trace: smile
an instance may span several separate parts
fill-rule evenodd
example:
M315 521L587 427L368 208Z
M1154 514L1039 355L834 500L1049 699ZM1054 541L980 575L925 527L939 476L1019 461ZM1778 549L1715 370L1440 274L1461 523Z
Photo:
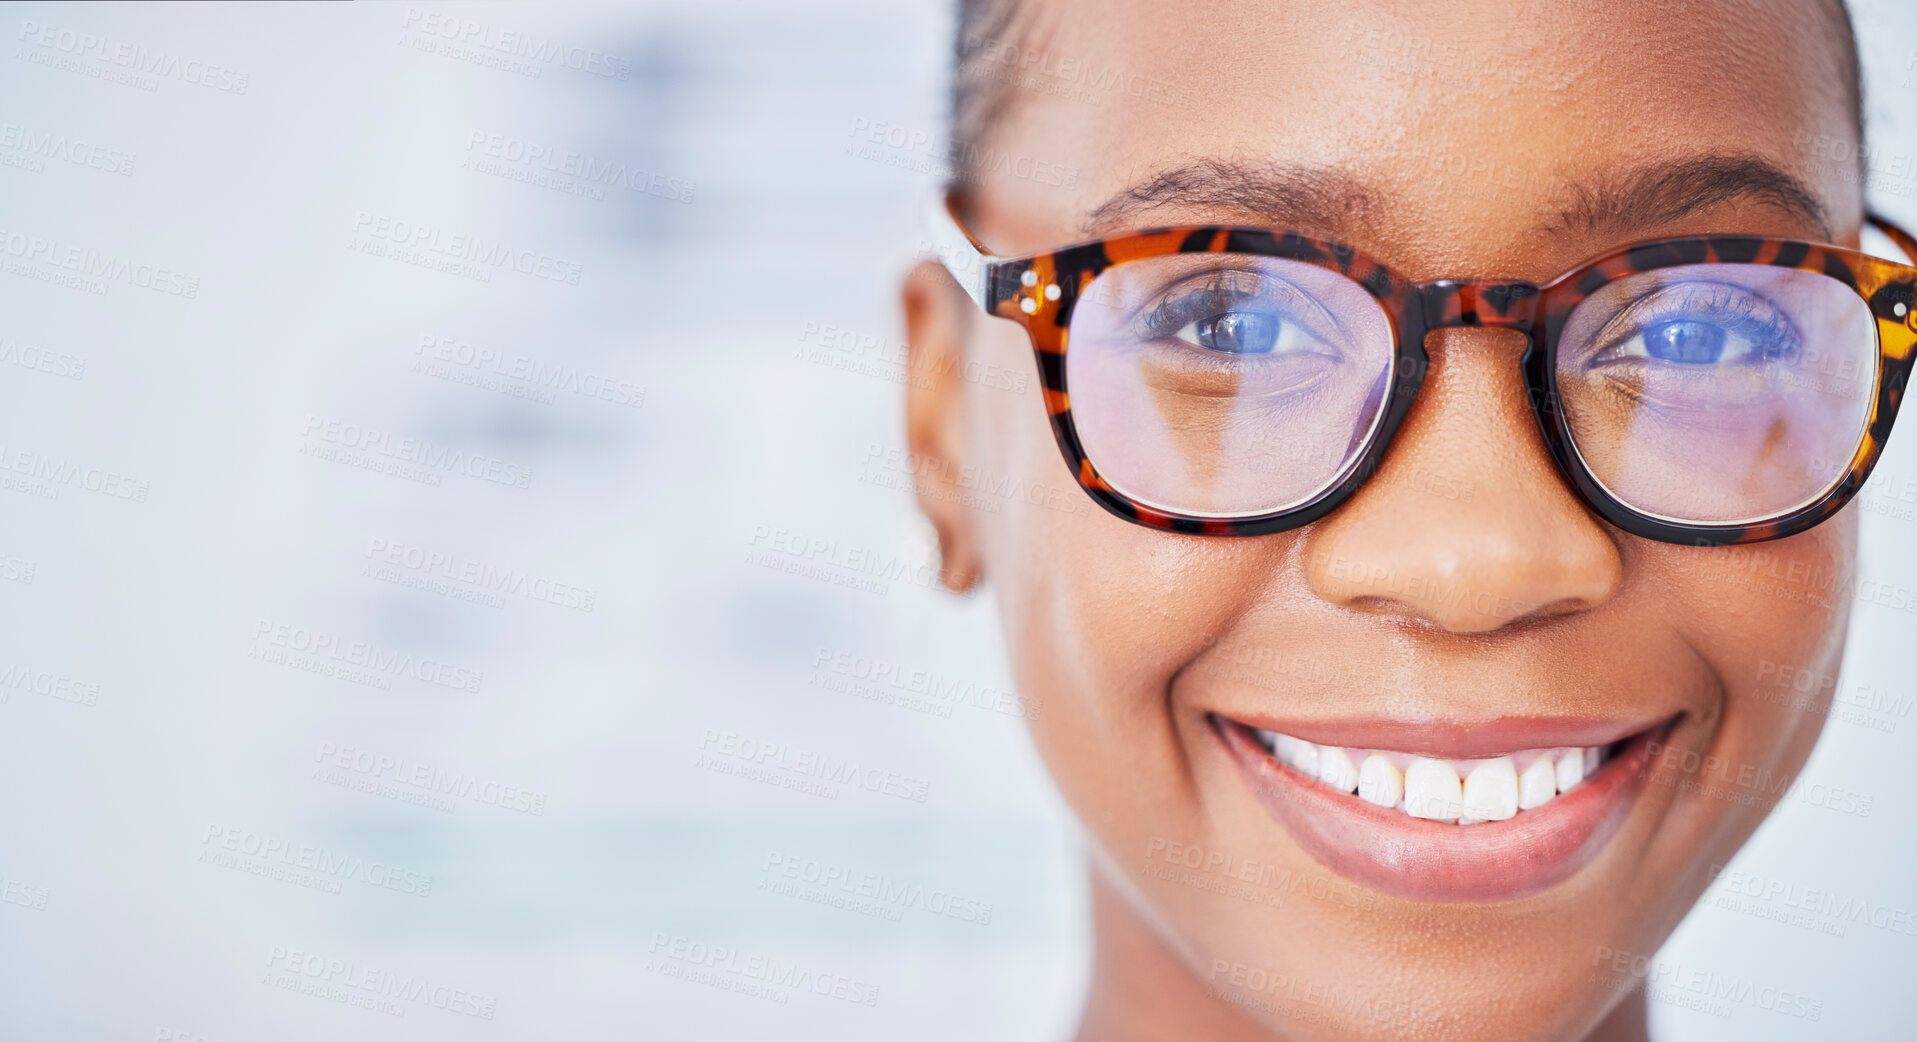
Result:
M1355 744L1319 744L1282 731L1213 715L1213 726L1264 806L1311 857L1341 874L1393 896L1425 901L1498 900L1525 896L1561 882L1591 860L1623 823L1642 788L1653 740L1667 731L1672 721L1641 725L1600 726L1563 727L1508 721L1500 733L1515 740L1529 733L1538 741L1507 750L1422 748L1412 752Z

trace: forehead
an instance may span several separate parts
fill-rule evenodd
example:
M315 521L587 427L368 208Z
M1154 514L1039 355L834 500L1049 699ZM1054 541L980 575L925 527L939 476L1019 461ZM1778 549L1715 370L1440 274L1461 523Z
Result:
M974 79L995 101L981 148L1010 158L979 180L997 208L1037 235L1077 231L1096 206L1153 175L1199 157L1337 171L1374 190L1366 237L1377 243L1418 239L1431 264L1459 263L1498 248L1487 225L1537 227L1562 209L1567 186L1649 163L1713 155L1755 156L1804 180L1843 226L1861 206L1854 165L1833 160L1853 137L1843 52L1827 8L1815 0L1679 0L1666 4L1623 4L1588 0L1296 3L1279 0L1170 0L1116 4L1094 0L1021 3L971 33ZM1208 216L1167 211L1150 224ZM1042 169L1070 176L1020 177L1019 169ZM1440 232L1449 246L1427 245Z

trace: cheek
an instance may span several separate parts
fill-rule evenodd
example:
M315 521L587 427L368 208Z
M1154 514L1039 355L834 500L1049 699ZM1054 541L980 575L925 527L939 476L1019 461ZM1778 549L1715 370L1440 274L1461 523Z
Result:
M1125 735L1114 721L1130 716L1117 708L1138 698L1156 672L1148 660L1114 676L1119 651L1127 649L1149 660L1155 649L1117 609L1140 601L1131 594L1138 568L1131 526L1110 516L1079 488L1056 444L1031 347L1024 331L1010 322L987 321L972 338L969 359L1021 377L1010 389L974 383L968 387L970 480L976 487L974 506L987 583L997 600L1013 669L1023 690L1042 701L1048 711L1030 721L1034 737L1068 793L1074 778L1096 770L1095 750L1108 741L1139 742L1137 720Z
M1697 785L1687 803L1726 842L1699 845L1696 856L1721 861L1761 820L1805 762L1824 725L1837 684L1855 578L1856 511L1850 509L1804 535L1766 543L1709 550L1661 545L1644 553L1643 581L1667 590L1668 621L1709 664L1725 691L1706 763L1685 773Z
M1200 539L1157 532L1110 515L1079 488L1054 439L1028 339L1016 324L991 320L974 332L968 358L1025 378L1022 390L976 383L968 387L968 477L976 491L972 513L984 560L985 581L998 603L1013 670L1022 691L1043 706L1029 727L1055 778L1089 824L1110 819L1103 812L1189 789L1177 776L1183 760L1166 693L1172 676L1213 642L1256 592L1246 575L1275 575L1279 540Z
M1822 729L1835 693L1856 582L1856 513L1853 509L1802 536L1758 546L1775 548L1770 557L1750 559L1747 566L1759 570L1763 578L1754 597L1752 639L1741 649L1740 671L1729 675L1733 711L1751 719L1756 753L1772 758L1781 768L1794 774L1803 764Z
M1770 690L1799 672L1813 671L1833 678L1844 644L1845 629L1855 585L1856 511L1849 510L1801 536L1752 545L1707 549L1640 543L1645 552L1641 574L1646 585L1667 589L1673 627L1683 633L1710 662L1727 690L1729 707L1782 722L1786 716L1762 711L1762 707L1778 708Z
M982 377L966 381L967 430L965 482L973 486L973 513L988 573L1003 601L1013 589L1007 582L1031 580L1020 563L1037 545L1056 540L1050 515L1062 520L1077 520L1080 512L1098 509L1075 485L1051 434L1044 394L1028 336L1015 322L980 317L968 341L965 365ZM1043 513L1037 517L1029 510L1035 498Z

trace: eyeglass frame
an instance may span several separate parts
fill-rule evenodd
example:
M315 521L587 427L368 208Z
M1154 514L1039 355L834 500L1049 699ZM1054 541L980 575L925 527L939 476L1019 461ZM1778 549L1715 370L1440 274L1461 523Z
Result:
M1429 361L1423 342L1432 330L1457 327L1514 329L1527 337L1520 361L1534 418L1556 466L1586 506L1622 531L1660 542L1706 547L1748 544L1799 534L1832 517L1855 497L1882 453L1917 356L1917 267L1829 244L1775 237L1712 235L1651 240L1607 251L1542 284L1519 280L1449 278L1414 283L1349 246L1291 230L1237 225L1165 226L1101 237L1018 258L996 256L962 227L949 194L932 200L926 217L931 249L970 299L987 314L1018 322L1032 343L1050 426L1078 486L1116 517L1157 530L1204 536L1255 536L1287 531L1316 521L1343 504L1377 471L1421 389ZM1065 358L1071 315L1080 295L1100 274L1125 262L1184 253L1237 253L1297 261L1341 274L1365 290L1382 309L1394 338L1393 389L1360 454L1310 500L1278 511L1230 517L1170 512L1125 495L1102 476L1079 440L1067 391ZM1815 500L1774 518L1752 523L1698 524L1659 517L1627 506L1601 484L1579 453L1564 410L1557 407L1556 358L1559 336L1572 310L1597 290L1618 279L1667 267L1711 263L1784 266L1832 277L1860 294L1875 321L1879 365L1870 419L1844 475ZM1875 212L1865 218L1917 262L1917 238Z

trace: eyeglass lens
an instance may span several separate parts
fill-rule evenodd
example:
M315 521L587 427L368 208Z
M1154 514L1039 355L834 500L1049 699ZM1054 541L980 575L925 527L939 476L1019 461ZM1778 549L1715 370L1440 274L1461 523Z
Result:
M1845 473L1869 423L1878 369L1873 320L1863 299L1845 284L1814 272L1766 265L1711 264L1673 267L1629 276L1602 286L1570 314L1557 342L1556 375L1559 395L1573 440L1591 475L1619 501L1640 513L1703 524L1751 523L1787 515L1820 499Z
M1071 315L1065 365L1074 425L1085 453L1113 488L1135 501L1172 513L1226 517L1275 513L1303 505L1344 479L1375 437L1395 373L1392 327L1381 305L1353 280L1326 268L1269 256L1207 253L1143 258L1110 267L1082 290ZM1711 264L1667 268L1607 282L1568 315L1556 351L1557 402L1589 473L1627 508L1673 521L1729 524L1779 517L1816 500L1840 480L1863 437L1875 392L1877 350L1869 310L1853 289L1818 273L1763 265Z

